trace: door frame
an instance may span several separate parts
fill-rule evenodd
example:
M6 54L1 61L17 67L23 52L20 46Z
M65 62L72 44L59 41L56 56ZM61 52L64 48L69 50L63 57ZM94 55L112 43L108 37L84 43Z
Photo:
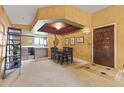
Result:
M94 57L93 53L94 55L94 50L93 46L94 48L93 41L93 37L94 39L93 33L94 29L101 28L107 26L114 25L114 68L117 68L117 55L116 57L117 53L117 24L115 23L109 23L111 24L106 24L93 27L92 30L92 62L93 64Z

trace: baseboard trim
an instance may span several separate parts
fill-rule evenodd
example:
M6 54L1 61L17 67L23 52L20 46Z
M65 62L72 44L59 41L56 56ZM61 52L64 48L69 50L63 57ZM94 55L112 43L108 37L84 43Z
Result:
M79 63L82 64L87 64L91 62L84 60L83 60L79 58L73 58L74 61Z
M86 64L91 63L91 62L84 60L83 60L79 58L74 57L73 60L75 62L77 62L81 64ZM50 57L47 58L52 59Z

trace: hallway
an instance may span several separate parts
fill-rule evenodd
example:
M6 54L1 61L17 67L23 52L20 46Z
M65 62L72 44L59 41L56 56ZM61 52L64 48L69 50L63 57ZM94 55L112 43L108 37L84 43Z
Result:
M76 62L71 65L72 64L65 64L63 65L57 64L48 59L43 59L45 60L34 62L23 62L21 74L18 78L18 71L14 71L13 73L9 75L9 77L3 81L1 81L0 86L9 86L16 87L20 86L27 87L60 87L58 86L65 87L80 87L85 86L89 87L106 86L104 87L111 86L124 86L124 83L122 83L118 81L110 80L97 75L82 69L77 69L76 66L79 66L79 63L76 63Z

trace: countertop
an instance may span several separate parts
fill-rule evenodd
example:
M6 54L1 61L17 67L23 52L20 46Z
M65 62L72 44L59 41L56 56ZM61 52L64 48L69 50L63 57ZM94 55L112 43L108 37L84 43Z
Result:
M38 46L32 45L28 45L30 46L22 46L22 48L31 48L29 47L38 48L47 48L49 47Z

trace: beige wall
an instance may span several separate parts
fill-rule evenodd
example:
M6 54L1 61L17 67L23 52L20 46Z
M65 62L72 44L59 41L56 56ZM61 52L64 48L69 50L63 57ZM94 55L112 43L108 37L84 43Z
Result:
M62 35L57 35L58 40L59 38L59 43L58 48L61 49L65 46L70 47L72 47L74 51L74 56L75 58L79 58L90 62L92 61L92 42L91 37L92 39L92 34L91 33L89 34L85 34L84 35L83 30L81 30L77 32L72 34ZM65 44L65 38L67 38L76 37L74 38L79 37L81 36L84 36L84 43L77 43L74 45L69 44L68 46L66 45ZM50 57L50 47L51 47L55 46L53 44L54 39L54 35L52 34L48 34L48 46L49 50L48 53Z
M5 46L6 48L5 44L6 40L6 35L7 27L11 26L11 23L9 19L8 18L8 17L3 8L3 6L0 6L0 31L3 32L3 41L2 39L3 42L1 46L0 44L0 50L1 50L0 53L0 67L3 59L4 59L5 55ZM2 52L1 51L3 51L3 54L1 54Z
M66 7L65 12L65 18L75 22L83 25L87 27L91 27L91 14L83 10L81 10L77 8L76 8L73 6L64 6Z
M64 35L64 38L68 38L75 37L76 38L77 37L84 36L84 43L75 43L75 45L70 45L72 44L66 45L64 43L64 46L67 46L68 48L68 46L73 48L74 56L75 58L79 58L83 60L85 60L91 62L92 60L92 44L91 40L92 36L90 32L90 34L85 34L84 35L83 30L80 31L72 34L66 35Z
M84 11L71 6L50 6L52 7L42 8L38 10L39 12L39 19L41 19L62 18L68 19L74 22L78 23L82 25L84 25L90 29L91 29L91 14ZM81 30L76 33L65 35L61 35L61 36L59 35L57 36L59 40L59 43L58 48L62 49L65 45L64 43L64 39L67 37L77 37L84 36L85 40L85 42L84 43L80 43L79 45L79 43L72 46L70 45L68 46L73 47L74 51L74 57L83 59L84 60L91 61L92 59L91 54L92 56L91 40L92 36L91 33L87 35L83 33L83 31ZM50 48L53 47L54 35L52 34L48 34L48 46L49 50L48 53L50 57Z
M91 40L92 42L91 38L92 40L92 36L91 32L90 34L85 34L83 33L83 29L81 30L74 32L76 33L68 34L63 36L64 38L62 39L73 37L77 38L76 37L84 36L84 43L75 43L75 45L70 45L69 43L69 47L73 47L74 52L74 56L75 58L79 58L90 62L92 61L92 51L91 42L92 44ZM90 31L91 29L91 14L87 12L76 8L72 6L66 6L66 16L65 18L80 24L85 26L85 27L89 28ZM65 47L65 44L64 45Z
M124 59L123 54L124 56L123 50L124 44L123 40L124 32L124 11L124 6L111 6L95 13L91 14L86 12L87 11L80 10L71 6L49 6L51 7L40 8L38 9L37 14L37 15L31 25L32 26L36 23L38 19L50 19L63 18L68 19L70 20L86 26L87 27L88 27L91 31L93 27L95 27L108 24L115 23L116 23L117 36L116 41L117 39L116 51L117 49L117 59L116 64L118 68L122 68L122 67L124 63L123 61ZM84 35L83 30L81 30L73 34L64 35L62 36L58 36L60 42L59 43L58 47L61 48L65 46L64 41L65 38L68 37L75 37L84 36L84 43L80 44L80 43L73 45L74 46L68 45L74 48L74 57L80 58L84 60L91 61L92 59L92 34L85 34ZM4 10L1 5L0 8L0 21L5 27L5 28L11 24L8 18L8 17L4 11ZM48 47L51 47L53 46L54 35L50 34L48 34ZM28 30L31 28L27 26L22 29ZM30 39L25 38L25 40L29 41ZM25 42L25 44L29 44L29 42ZM49 49L49 56L50 54L50 48ZM14 24L13 26L15 26ZM16 26L17 28L17 25Z
M12 24L12 27L19 28L23 31L29 31L30 33L31 29L31 25L27 25L19 24Z
M0 22L4 27L5 30L3 31L6 32L7 31L7 27L11 26L11 23L8 17L8 16L4 10L3 6L0 5Z
M38 11L38 19L51 19L64 18L65 16L65 12L66 6L62 5L61 6L57 5L59 6L56 5L55 6L51 6L43 8L39 8Z
M118 68L122 68L124 63L124 51L123 53L124 49L123 51L124 45L124 6L112 6L110 7L103 9L105 10L99 11L97 12L92 15L92 26L95 27L108 24L115 23L116 23L116 38L117 36L116 41L116 49L117 51L116 56L117 60L116 61L116 65Z
M27 25L19 24L12 24L12 27L19 28L23 31L21 32L29 32L30 34L31 30L31 25ZM29 36L22 36L22 45L26 46L27 45L32 45L33 39L33 37Z
M31 36L22 36L22 46L27 46L32 45L33 41L33 37Z
M49 58L51 53L50 51L50 48L54 46L53 43L55 36L52 34L48 34L48 54ZM57 47L59 47L61 50L63 46L63 36L59 35L57 35L57 37L59 41L59 43Z
M123 59L124 61L124 55L123 50L124 44L123 40L124 40L124 12L121 11L124 11L124 6L111 6L107 8L106 8L91 15L84 12L81 13L82 16L77 17L77 19L73 17L76 17L74 10L75 12L76 10L72 8L73 12L71 12L71 9L69 10L68 11L69 14L65 15L69 17L65 17L76 22L78 21L79 22L83 22L80 24L84 24L90 28L91 24L93 29L93 27L96 27L109 24L115 23L116 25L116 59L115 64L117 68L123 68L123 63L124 65ZM91 61L92 57L91 59L92 55L91 57L92 51L92 45L91 40L92 42L92 37L91 33L87 35L85 34L81 31L80 32L68 35L63 36L63 40L64 42L64 38L67 37L84 36L85 40L86 41L82 44L77 44L73 46L70 46L74 48L74 55L75 57L90 61ZM85 16L89 16L89 18L87 17ZM60 44L63 45L64 47L64 44ZM53 41L49 42L52 43L52 42ZM50 46L52 45L50 44L49 44ZM78 15L80 15L79 13ZM88 20L90 21L87 21Z
M116 57L116 62L115 64L117 68L122 68L124 63L123 60L124 60L124 56L122 55L124 55L123 50L124 44L123 39L124 41L123 35L124 37L124 12L121 11L124 11L124 6L111 6L109 7L104 9L93 14L92 15L84 11L78 10L72 7L68 7L68 9L66 11L66 18L71 20L75 22L77 22L89 27L91 31L91 25L93 29L93 27L96 27L109 24L116 23L116 29L117 27L116 32L117 32L116 35L116 52L117 50ZM70 46L74 48L74 56L78 58L80 58L84 60L91 61L92 59L92 37L91 33L87 35L82 32L84 31L80 31L78 32L73 34L67 35L62 36L62 41L64 41L64 38L69 37L73 37L84 36L85 42L82 44L77 44L73 46ZM53 45L51 44L53 39L52 37L49 37L50 41L49 42L49 47L50 47ZM61 43L59 44L65 46L64 43Z
M43 20L50 19L63 18L65 17L65 10L66 6L62 5L61 6L57 5L59 6L55 5L53 6L46 7L42 8L39 8L36 13L35 18L34 17L32 24L31 25L32 29L33 27L36 23L38 20Z
M9 20L8 16L5 11L3 7L3 6L0 5L0 22L5 26L10 26L11 24L10 20Z

